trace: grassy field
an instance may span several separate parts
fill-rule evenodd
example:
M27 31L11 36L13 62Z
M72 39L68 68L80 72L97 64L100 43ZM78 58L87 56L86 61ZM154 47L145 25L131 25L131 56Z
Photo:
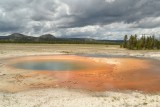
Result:
M158 50L129 50L122 48L121 49L119 45L96 45L78 44L0 44L0 57L2 58L16 56L31 55L35 55L52 54L101 54L118 55L133 56L148 57L152 56L153 57L158 55L159 57L160 51Z

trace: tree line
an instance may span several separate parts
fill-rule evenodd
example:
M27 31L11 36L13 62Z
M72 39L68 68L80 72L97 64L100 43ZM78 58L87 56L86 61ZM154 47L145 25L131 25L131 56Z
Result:
M136 34L135 35L131 35L129 38L128 35L125 35L124 37L124 41L122 47L125 48L132 50L147 50L160 49L160 40L156 39L154 35L152 36L148 36L142 35L141 39L140 37L139 39Z
M122 44L123 41L116 41L102 40L94 40L80 39L69 39L61 38L57 38L53 40L38 40L40 41L28 40L24 39L20 40L0 40L0 43L23 43L21 44L25 43L40 44L96 44L111 45L118 45Z

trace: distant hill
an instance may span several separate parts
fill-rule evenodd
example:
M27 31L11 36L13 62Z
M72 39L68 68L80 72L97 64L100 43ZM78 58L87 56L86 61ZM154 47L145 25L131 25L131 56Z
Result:
M37 39L40 41L53 41L51 40L56 39L56 37L50 34L44 34L46 35L42 35Z
M35 41L35 37L25 35L18 33L14 33L10 35L9 34L8 39L9 41L18 42L24 42L31 41L29 42L33 41L31 42Z
M4 40L10 38L7 36L0 36L0 40Z
M52 39L56 38L56 37L50 34L44 34L46 35L42 35L38 38L47 39Z
M17 33L13 33L13 34L6 36L0 36L0 42L3 43L45 43L60 44L120 44L124 41L122 40L98 40L87 38L57 38L53 35L49 34L45 34L38 37L28 36L23 34Z

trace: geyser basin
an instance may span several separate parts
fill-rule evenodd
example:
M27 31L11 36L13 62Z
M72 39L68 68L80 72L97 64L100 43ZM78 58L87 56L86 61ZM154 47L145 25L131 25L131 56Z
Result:
M160 92L160 84L159 86L160 78L160 61L146 59L130 58L96 58L90 57L70 56L72 55L67 56L63 55L59 56L37 56L21 57L9 60L8 61L7 67L11 72L16 74L13 77L12 84L6 85L9 86L11 91L18 91L35 88L60 87L65 88L63 87L78 89L82 89L95 91L118 90L137 90L147 92ZM3 90L9 90L9 87L5 87L7 88Z

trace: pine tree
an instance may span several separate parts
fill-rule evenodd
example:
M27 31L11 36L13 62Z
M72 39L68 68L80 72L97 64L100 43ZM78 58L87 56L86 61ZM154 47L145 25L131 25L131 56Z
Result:
M127 44L128 40L128 36L126 34L124 37L124 42L123 47L125 48L129 47L127 46L128 42Z
M137 35L135 33L135 36L133 38L133 45L134 49L137 49Z
M146 37L145 35L141 35L143 36L139 39L137 39L137 35L131 35L129 39L128 39L127 35L125 35L124 40L123 47L126 48L133 50L134 49L142 50L143 49L160 49L160 40L154 38L156 37L154 35L152 36L148 36Z

